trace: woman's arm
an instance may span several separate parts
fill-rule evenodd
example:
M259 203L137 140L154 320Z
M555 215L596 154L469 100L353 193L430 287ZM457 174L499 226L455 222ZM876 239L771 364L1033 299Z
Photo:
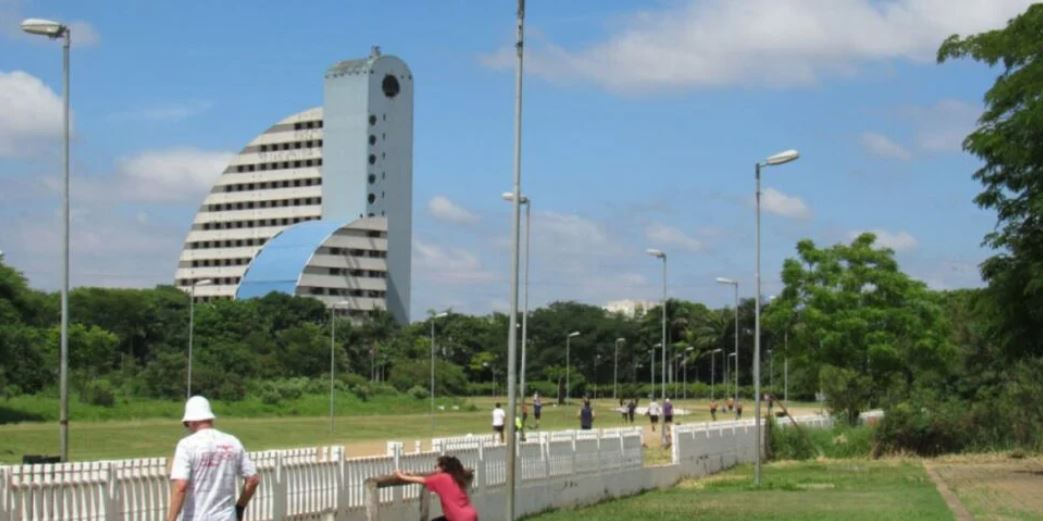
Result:
M425 483L425 477L421 476L414 475L397 470L396 469L395 475L398 479L412 483L423 484Z

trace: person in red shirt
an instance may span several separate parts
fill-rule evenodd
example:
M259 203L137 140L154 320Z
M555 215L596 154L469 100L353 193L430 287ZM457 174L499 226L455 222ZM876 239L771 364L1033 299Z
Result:
M426 475L416 475L396 470L395 475L400 480L424 485L427 489L439 495L443 515L431 521L478 521L477 510L472 506L466 491L470 477L470 473L464 469L459 460L452 456L442 456L438 458L436 466L437 472Z

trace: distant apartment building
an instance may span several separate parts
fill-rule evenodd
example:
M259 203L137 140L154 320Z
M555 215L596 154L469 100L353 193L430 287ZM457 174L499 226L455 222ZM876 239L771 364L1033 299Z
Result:
M658 302L628 299L624 299L609 302L600 307L610 313L617 314L621 314L626 317L631 318L639 317L652 308L658 306Z
M183 247L175 277L176 286L203 300L259 297L273 291L314 297L351 315L363 315L377 309L388 309L403 324L409 319L411 272L413 78L405 62L374 49L368 58L338 62L325 74L324 105L288 116L252 140L232 159L198 210Z

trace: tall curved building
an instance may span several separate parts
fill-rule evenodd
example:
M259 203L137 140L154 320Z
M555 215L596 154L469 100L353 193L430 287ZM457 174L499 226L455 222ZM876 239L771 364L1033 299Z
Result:
M404 62L375 48L368 58L338 62L325 75L324 106L293 114L275 124L249 142L227 166L198 211L186 239L175 277L175 285L202 300L263 297L256 282L266 274L279 273L285 282L286 274L298 269L298 279L291 287L284 283L270 286L273 291L313 296L355 315L382 308L391 312L399 322L408 322L410 294L412 193L412 75ZM280 236L320 238L346 244L342 246L296 240L278 240ZM294 228L319 219L324 222L307 233L296 232ZM297 244L303 251L285 255L285 244ZM282 256L267 254L268 246L282 250ZM284 257L293 266L272 266ZM259 257L265 258L264 269L254 269ZM244 277L255 283L244 293ZM369 239L360 242L348 236Z

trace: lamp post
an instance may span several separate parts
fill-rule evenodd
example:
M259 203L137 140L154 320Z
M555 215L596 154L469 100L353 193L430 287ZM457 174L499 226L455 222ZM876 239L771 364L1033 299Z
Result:
M435 422L435 404L434 402L435 390L435 323L436 319L448 316L448 312L442 312L433 315L430 320L431 324L430 333L431 337L430 342L430 393L429 391L430 410L429 417L430 415L431 432L433 437Z
M351 304L347 301L338 301L330 306L330 324L331 328L330 347L330 392L329 405L330 427L330 432L334 433L334 403L335 381L335 344L336 322L336 309Z
M800 153L791 149L773 155L755 164L756 248L756 263L755 314L754 359L753 363L755 394L755 438L757 442L757 448L755 460L755 485L759 486L761 482L761 454L763 447L761 428L760 356L760 334L761 278L760 274L761 248L760 202L761 196L761 168L781 165L798 159Z
M667 304L667 254L660 250L651 248L646 250L647 254L661 259L663 268L662 272L663 286L662 313L661 346L663 346L662 359L661 398L665 400L666 396L666 350L667 340L666 336Z
M63 46L63 168L64 172L63 191L63 282L61 294L60 357L59 379L60 393L60 462L68 462L68 333L69 311L68 303L69 287L69 271L70 257L69 248L70 226L70 148L69 129L70 83L69 79L70 61L71 29L67 26L55 21L29 18L21 22L21 28L26 33L45 36L52 39L64 38Z
M720 353L723 351L720 347L710 352L711 356L711 400L713 400L715 396L715 389L714 391L715 383L715 357L716 353Z
M683 399L687 400L687 367L688 353L694 351L694 346L687 346L685 350L685 356L683 360Z
M617 393L618 379L618 353L620 344L625 343L625 338L620 337L616 339L615 344L614 354L613 375L613 400L618 399Z
M581 335L579 331L573 331L566 336L566 396L565 403L569 403L570 399L570 393L571 389L570 384L570 344L571 338Z
M601 355L596 353L594 361L593 381L594 379L593 392L593 398L596 402L597 396L598 372L597 373L598 362L600 361Z
M738 281L732 279L721 277L716 278L716 283L734 286L734 302L735 308L734 315L734 351L730 356L735 356L735 362L734 369L735 373L734 380L734 401L738 404L739 396L738 391L739 369L738 361L739 345L739 304L738 289L739 285Z
M737 353L730 353L728 356L729 359L732 359L731 364L736 374L738 373L738 368L736 360L737 360ZM737 377L734 381L735 388L734 389L735 402L737 403L738 399L738 382Z
M784 402L786 407L789 408L788 393L788 330L784 332Z
M523 403L526 395L527 343L527 327L528 305L530 250L531 210L531 199L523 194L520 198L520 204L525 205L525 241L524 274L523 305L521 331L521 356L519 376L519 390ZM503 192L502 197L505 201L512 202L514 199L514 194L510 192Z
M201 279L193 281L190 287L190 314L187 365L186 399L191 397L192 387L193 351L194 327L194 310L195 290L197 286L205 286L214 284L211 279Z
M649 352L650 356L650 377L651 393L651 397L654 398L656 385L655 382L655 358L656 348L662 345L657 343L653 347Z

